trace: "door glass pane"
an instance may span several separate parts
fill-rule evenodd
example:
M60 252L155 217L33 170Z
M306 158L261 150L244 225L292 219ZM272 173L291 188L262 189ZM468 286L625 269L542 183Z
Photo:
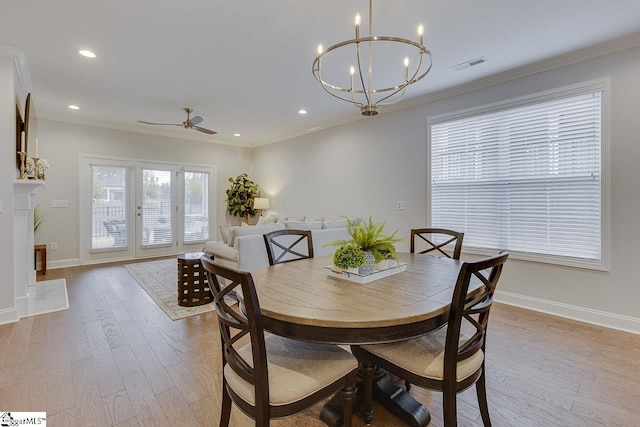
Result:
M148 245L169 244L173 241L172 232L171 185L171 177L172 173L170 171L143 169L142 198L142 224L143 230L142 241L142 245Z
M203 241L208 239L209 235L208 192L208 182L209 174L202 172L185 172L184 191L185 198L184 213L184 242L190 242Z
M92 174L91 249L116 248L125 248L127 244L126 202L127 198L127 189L126 176L127 168L123 167L92 165L91 170Z

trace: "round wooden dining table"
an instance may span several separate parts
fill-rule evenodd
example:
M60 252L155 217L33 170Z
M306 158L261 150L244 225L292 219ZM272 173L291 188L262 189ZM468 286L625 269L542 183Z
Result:
M438 328L446 323L452 295L462 262L448 258L425 255L401 253L398 260L406 265L406 270L366 283L359 283L347 280L346 272L338 278L330 274L331 257L310 258L276 265L257 271L253 275L265 329L273 333L291 338L315 342L352 345L392 342L420 336ZM408 425L423 426L430 421L428 410L388 379L379 383L373 395L381 404L405 421ZM331 401L323 410L321 417L328 425L341 425L340 409L332 406ZM482 283L472 281L469 291L472 295Z

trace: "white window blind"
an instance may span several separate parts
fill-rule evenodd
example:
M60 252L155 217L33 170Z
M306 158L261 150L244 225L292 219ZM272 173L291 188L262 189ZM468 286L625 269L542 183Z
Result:
M602 258L601 201L602 181L601 162L602 89L554 99L457 118L435 122L430 125L431 159L431 225L465 232L464 246L470 248L503 249L537 256L564 257L582 262L598 264Z
M92 184L91 189L91 244L90 249L119 248L126 248L128 241L128 230L126 218L126 202L128 198L127 173L127 167L100 165L91 165Z
M199 172L185 171L184 176L184 242L191 242L206 241L209 237L209 214L208 210L209 204L208 193L209 173L203 172Z

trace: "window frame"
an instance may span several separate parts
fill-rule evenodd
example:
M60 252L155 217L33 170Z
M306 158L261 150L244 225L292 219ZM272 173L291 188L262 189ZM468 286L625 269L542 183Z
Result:
M432 222L432 199L433 195L432 182L432 127L438 124L462 119L560 99L582 94L601 91L601 124L600 159L601 175L600 198L600 248L601 256L599 261L586 260L569 257L546 254L538 254L510 250L510 258L535 262L598 270L609 271L610 267L610 189L609 124L610 120L609 113L610 98L609 79L605 78L536 93L467 109L427 117L427 225L434 226ZM491 255L504 248L481 248L465 245L463 249L465 253L483 255Z

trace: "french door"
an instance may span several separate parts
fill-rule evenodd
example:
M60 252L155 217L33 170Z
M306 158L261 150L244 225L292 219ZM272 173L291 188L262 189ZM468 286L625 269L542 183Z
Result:
M170 165L146 163L136 163L135 213L136 257L143 257L174 254L179 243L176 238L177 232L178 199L177 180L177 169L175 165Z
M86 157L81 159L81 174L92 179L81 179L80 188L81 262L86 263L132 258L142 258L200 251L205 241L209 239L210 224L215 224L213 204L214 175L212 168L200 166Z

